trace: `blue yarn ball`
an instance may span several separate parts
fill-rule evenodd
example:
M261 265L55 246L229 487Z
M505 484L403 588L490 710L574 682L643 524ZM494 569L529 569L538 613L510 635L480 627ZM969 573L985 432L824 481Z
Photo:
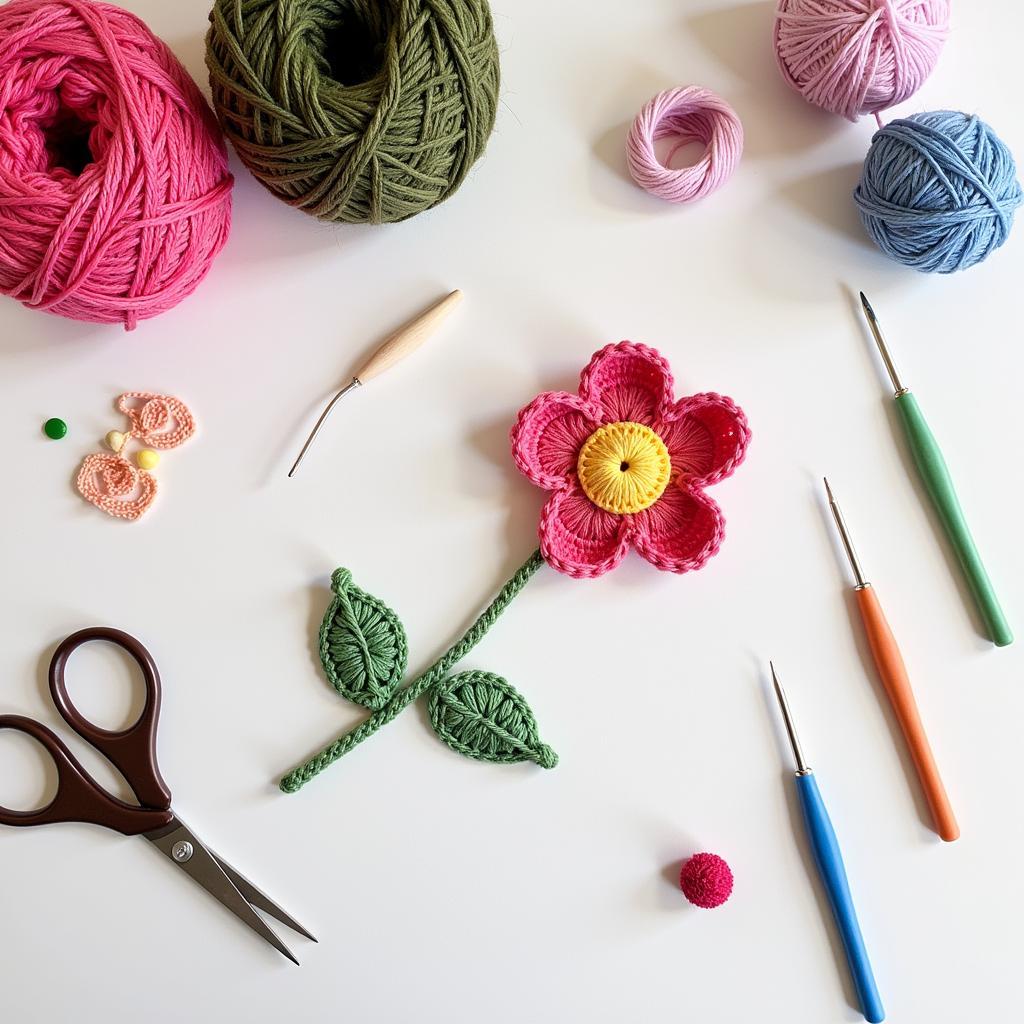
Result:
M866 229L882 252L897 262L924 272L948 273L969 268L987 258L1009 235L1015 211L1024 198L1012 154L989 126L978 117L954 111L934 111L892 121L874 135L854 197Z

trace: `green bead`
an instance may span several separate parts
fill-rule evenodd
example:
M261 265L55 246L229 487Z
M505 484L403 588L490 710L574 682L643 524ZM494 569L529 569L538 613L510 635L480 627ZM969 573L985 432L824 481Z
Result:
M44 432L48 438L56 440L64 438L68 431L67 424L62 420L58 418L51 418L46 421L43 427Z

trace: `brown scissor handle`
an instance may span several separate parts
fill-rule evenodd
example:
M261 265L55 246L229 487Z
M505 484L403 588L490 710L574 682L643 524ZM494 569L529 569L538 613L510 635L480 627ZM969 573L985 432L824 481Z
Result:
M58 779L57 794L47 806L32 811L16 811L0 806L0 824L23 827L62 822L86 822L112 829L127 835L136 835L153 831L169 823L174 818L171 811L135 807L114 798L97 785L58 736L42 724L23 716L3 715L0 719L0 730L9 729L29 735L44 747L55 763Z
M161 775L156 755L156 738L161 698L159 673L149 652L137 639L122 631L106 627L92 627L75 632L60 644L54 654L49 667L49 685L52 698L59 712L71 729L104 755L121 773L129 784L143 808L166 811L171 805L171 794ZM75 707L68 694L65 679L66 665L71 654L81 645L96 640L107 641L120 647L132 657L140 667L146 687L145 705L137 721L125 730L113 731L102 729L85 719Z

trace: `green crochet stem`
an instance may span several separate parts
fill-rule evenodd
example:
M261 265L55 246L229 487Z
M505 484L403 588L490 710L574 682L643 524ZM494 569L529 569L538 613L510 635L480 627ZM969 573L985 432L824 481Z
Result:
M302 786L396 717L399 713L447 676L449 670L477 645L544 562L538 549L512 576L492 602L476 620L459 641L454 644L428 669L407 686L395 693L388 702L353 730L342 736L283 777L280 782L280 789L287 794L297 792Z

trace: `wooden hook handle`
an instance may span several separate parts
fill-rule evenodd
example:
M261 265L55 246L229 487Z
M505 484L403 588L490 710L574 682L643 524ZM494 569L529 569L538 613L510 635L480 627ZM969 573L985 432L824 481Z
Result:
M463 293L457 288L389 336L354 376L364 384L413 352L431 335L452 310L462 301Z

